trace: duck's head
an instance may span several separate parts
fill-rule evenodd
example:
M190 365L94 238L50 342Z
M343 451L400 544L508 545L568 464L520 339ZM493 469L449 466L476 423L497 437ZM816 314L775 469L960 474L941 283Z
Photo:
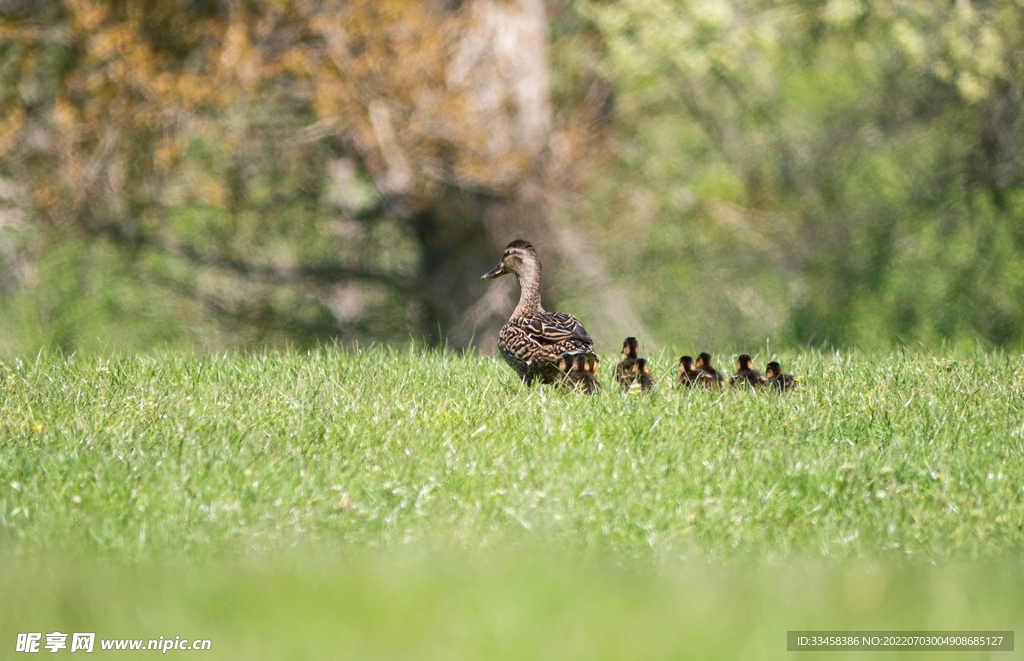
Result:
M559 370L565 373L569 372L573 366L573 357L570 353L566 352L561 355L557 364Z
M679 365L679 371L682 373L691 372L693 368L693 360L691 356L685 355L680 358Z
M737 359L737 370L748 370L752 369L752 361L751 357L747 354L740 354Z
M535 249L528 241L517 239L508 244L500 262L495 268L483 275L480 279L492 279L508 273L522 274L525 270L533 268L539 269L539 261Z
M699 354L695 364L700 368L708 368L712 367L711 355L707 352L703 352Z
M637 358L638 352L638 344L635 337L627 337L624 341L622 351L622 353L631 358Z
M650 369L647 360L643 358L638 358L634 364L632 370L634 374L650 374Z
M588 369L591 374L596 374L597 369L600 361L599 357L595 354L587 354L587 361Z
M770 379L775 377L782 373L781 366L778 362L774 361L770 361L766 366L765 372L765 376Z

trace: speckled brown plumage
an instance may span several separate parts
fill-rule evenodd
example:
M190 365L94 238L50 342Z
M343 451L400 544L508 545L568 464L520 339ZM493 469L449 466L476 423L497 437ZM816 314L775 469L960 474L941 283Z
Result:
M527 386L536 378L545 383L555 383L564 373L557 367L562 354L595 354L592 340L578 319L567 313L545 311L541 305L540 290L541 266L535 250L529 242L516 239L507 246L500 264L484 275L484 280L510 273L515 273L521 289L520 301L508 321L499 332L498 345L499 354L516 372Z

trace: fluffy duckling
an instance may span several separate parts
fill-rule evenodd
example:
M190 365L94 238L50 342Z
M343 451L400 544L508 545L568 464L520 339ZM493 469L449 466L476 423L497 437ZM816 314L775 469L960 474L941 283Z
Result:
M764 383L765 379L753 366L751 357L747 354L741 354L737 360L737 370L734 376L731 377L729 382L731 386L748 385L752 387L759 387Z
M711 355L706 352L701 352L696 360L695 365L698 373L697 378L697 382L709 389L723 386L724 379L712 365Z
M796 378L792 375L783 373L780 363L771 360L766 366L764 378L766 387L784 391L792 390L796 384Z
M599 361L596 354L587 353L585 354L577 354L574 358L574 364L573 373L578 374L576 385L577 389L581 389L588 394L592 394L600 390L600 384L596 377L596 373L597 365Z
M574 355L567 352L560 355L557 366L562 375L556 380L556 385L571 385L572 373L574 366Z
M698 383L699 372L694 366L694 362L691 356L685 355L680 358L678 369L679 369L679 384L683 387L692 387Z
M643 358L637 358L632 367L632 371L634 378L634 383L638 384L641 391L646 392L652 390L655 384L651 375L649 366L647 360Z
M634 381L635 377L633 367L638 357L638 344L635 337L627 337L623 342L622 353L626 355L616 367L615 373L617 382L625 389L628 389Z
M596 370L597 360L595 355L585 353L575 354L563 353L558 363L558 367L563 373L563 377L559 383L568 387L591 394L599 390L601 386L594 375Z

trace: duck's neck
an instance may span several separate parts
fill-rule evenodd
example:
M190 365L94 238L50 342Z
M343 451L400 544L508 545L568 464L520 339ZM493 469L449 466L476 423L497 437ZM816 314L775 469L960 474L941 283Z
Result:
M520 268L520 272L516 274L521 290L520 300L513 313L514 317L522 316L544 311L541 304L540 287L540 264L535 262L524 262Z

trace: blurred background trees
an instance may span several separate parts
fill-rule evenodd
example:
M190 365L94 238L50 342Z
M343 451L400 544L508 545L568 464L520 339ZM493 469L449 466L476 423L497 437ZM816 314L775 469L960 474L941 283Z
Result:
M479 283L510 238L528 237L541 249L549 301L579 313L601 345L616 346L623 335L711 348L746 343L880 347L909 342L1020 345L1024 308L1021 85L1024 80L1024 9L1007 0L982 3L848 0L826 2L446 0L334 0L0 0L0 353L167 348L200 350L362 341L491 346L516 292L510 279Z
M656 287L635 286L649 293L641 309L680 307L699 298L700 307L689 317L665 310L663 323L708 342L735 328L735 338L782 337L794 343L876 347L901 342L983 342L1003 345L1020 342L1024 279L1021 98L1024 10L1013 2L831 0L827 2L675 2L622 0L585 6L607 43L604 67L617 93L615 133L620 157L610 176L614 181L629 177L631 186L597 186L591 201L605 208L617 207L636 241L623 253L619 273L629 273L633 262L657 271ZM689 282L691 296L678 296L680 281ZM677 259L682 254L702 256L692 261Z

